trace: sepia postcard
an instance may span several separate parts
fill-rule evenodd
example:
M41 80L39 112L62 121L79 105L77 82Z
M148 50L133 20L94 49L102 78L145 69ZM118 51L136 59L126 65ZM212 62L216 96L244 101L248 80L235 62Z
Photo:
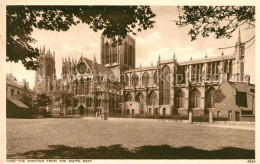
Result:
M88 1L2 1L1 6L1 136L1 163L72 163L111 162L180 163L257 163L258 141L257 119L259 74L258 66L259 60L257 46L257 23L259 18L257 1L224 3L207 3L200 1L196 4L190 1L178 2L141 1L125 2L116 1L109 3L105 1L92 2Z

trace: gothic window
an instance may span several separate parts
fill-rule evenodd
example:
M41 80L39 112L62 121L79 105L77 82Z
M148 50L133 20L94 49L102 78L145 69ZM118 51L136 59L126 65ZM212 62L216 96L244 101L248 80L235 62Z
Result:
M128 75L125 75L125 79L124 77L125 82L124 80L125 86L129 86L129 80Z
M48 64L46 68L46 75L48 76L52 76L52 65L50 64ZM49 62L51 63L51 61L46 61Z
M125 43L124 48L124 64L128 65L127 64L128 60L127 62L128 58L127 47L127 43Z
M179 84L180 83L184 83L185 81L185 67L183 66L181 66L177 68L177 76L176 74L177 78L177 83Z
M193 81L193 83L196 79L195 80L196 74L196 65L191 65L191 81Z
M224 73L228 73L228 62L226 61L224 61Z
M232 59L229 64L229 73L232 73Z
M207 91L206 96L206 108L214 108L214 95L215 89L213 88L211 88Z
M81 82L79 80L78 87L78 95L79 95L83 94L80 92L82 91Z
M90 98L89 101L90 108L92 106L92 102L93 102L92 98Z
M153 83L157 85L158 77L157 79L158 75L157 77L157 71L155 71L155 73L153 75Z
M162 80L161 82L162 86L162 104L165 105L169 105L170 103L170 68L168 66L164 66L162 70L162 76L161 74Z
M90 90L90 83L87 79L87 82L85 84L85 93L86 95L89 94Z
M112 46L111 49L112 47L112 51L113 63L117 62L117 46Z
M215 73L215 63L212 63L212 75L216 74Z
M148 72L144 72L142 76L142 85L148 85L149 83L150 77Z
M178 108L183 108L184 97L183 93L181 89L178 89L175 94L175 107Z
M240 73L244 73L244 63L242 61L241 64Z
M143 96L141 92L139 92L136 96L136 102L140 103L141 108L142 107L144 102L144 100Z
M207 74L211 74L211 70L212 66L211 68L211 63L208 63L208 70Z
M84 79L82 77L81 82L81 91L82 93L80 94L84 95Z
M137 74L134 74L132 77L132 86L134 86L138 85L139 81L139 78Z
M128 65L132 67L132 63L133 53L133 47L131 45L129 48L129 59L128 57L129 61L128 59Z
M125 96L125 102L131 102L132 100L131 94L129 93L128 92Z
M72 83L74 83L74 94L77 95L78 93L77 87L78 87L77 81L76 80Z
M87 98L87 107L90 107L89 102L89 98Z
M191 92L190 99L190 107L193 108L199 108L200 96L200 92L196 89L195 89Z
M105 60L106 62L104 63L109 64L109 45L107 42L105 45Z
M215 80L218 80L219 78L219 62L216 62L215 65L216 72L215 75Z
M155 92L151 92L148 97L148 105L156 105L157 103L157 96Z

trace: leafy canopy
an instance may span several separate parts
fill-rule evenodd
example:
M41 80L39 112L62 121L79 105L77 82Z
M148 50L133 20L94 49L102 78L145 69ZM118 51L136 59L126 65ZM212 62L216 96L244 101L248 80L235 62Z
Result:
M122 39L129 33L136 35L135 31L140 32L149 28L153 28L154 21L152 20L155 16L149 6L7 6L7 55L6 60L16 62L21 61L24 66L28 69L36 70L39 66L36 60L39 55L39 50L31 45L37 41L31 36L34 28L55 31L67 31L72 26L81 23L87 24L95 32L102 30L102 34L107 37L121 44Z
M255 22L255 6L186 6L182 7L178 6L179 16L179 20L175 21L177 26L180 28L189 25L191 26L188 35L190 35L192 41L197 39L200 34L204 37L208 37L211 33L216 39L223 38L230 38L235 30L245 24L247 24L250 29L255 27L254 21Z
M45 107L51 103L51 101L50 97L43 93L41 94L37 94L37 105L43 107Z

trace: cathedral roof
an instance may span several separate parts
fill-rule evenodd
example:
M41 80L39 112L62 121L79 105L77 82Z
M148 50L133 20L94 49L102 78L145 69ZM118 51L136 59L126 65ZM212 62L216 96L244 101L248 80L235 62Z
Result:
M102 65L95 62L95 67L98 75L99 74L104 74L102 75L107 74L108 76L109 78L111 74L112 75L114 76L113 78L115 77L113 71L110 69ZM93 68L93 61L88 59L84 57L83 57L84 59L91 69Z
M238 92L244 92L250 95L255 95L255 94L254 90L253 92L251 91L255 89L255 85L253 84L244 83L240 82L229 82L231 86L235 88Z

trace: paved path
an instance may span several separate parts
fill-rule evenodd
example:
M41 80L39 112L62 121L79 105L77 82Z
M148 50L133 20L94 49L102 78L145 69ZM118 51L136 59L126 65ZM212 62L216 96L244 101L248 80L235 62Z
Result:
M255 131L255 125L250 124L248 125L240 124L242 125L236 124L202 124L200 125L208 126L217 127L224 128L239 129L246 130L250 130Z

